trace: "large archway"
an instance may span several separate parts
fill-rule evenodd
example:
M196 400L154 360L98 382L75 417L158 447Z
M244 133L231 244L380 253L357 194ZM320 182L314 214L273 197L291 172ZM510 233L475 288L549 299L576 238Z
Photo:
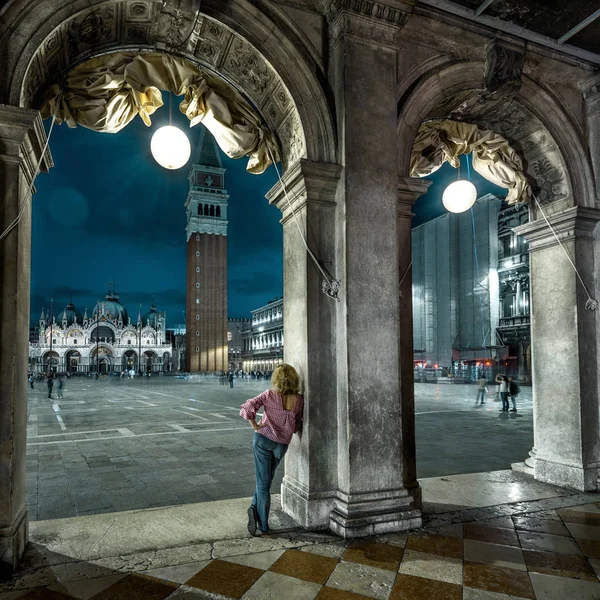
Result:
M308 322L320 314L332 319L332 311L322 308L331 301L320 293L319 276L310 269L307 255L296 225L322 213L316 241L333 230L334 211L320 204L323 198L331 205L340 170L334 163L337 152L335 130L326 94L311 64L311 58L298 51L303 45L288 39L296 34L288 28L285 33L262 12L246 2L234 2L225 10L218 4L203 6L200 14L195 2L120 1L67 2L57 11L48 6L41 10L26 0L16 0L5 8L1 18L10 26L0 30L0 54L6 58L6 71L12 75L0 91L0 98L8 105L0 119L17 119L19 142L39 156L41 172L53 165L49 153L43 154L45 134L37 113L44 91L74 67L89 58L121 50L138 52L165 51L179 56L217 77L243 95L278 140L281 150L284 176L293 192L286 200L281 192L275 202L285 215L299 207L302 211L284 225L285 244L297 258L285 266L286 297L303 315L289 324L289 330L297 332L297 343L288 354L304 377L308 402L311 388L319 388L320 375L307 361L308 354L317 358L323 350L307 337ZM3 488L13 490L7 505L9 526L1 535L0 549L6 563L14 567L23 550L27 535L27 520L23 494L25 435L25 414L17 411L10 417L12 446L19 458L5 475L7 480ZM3 293L14 297L20 306L29 306L29 275L30 213L22 213L12 240L4 242L5 257L12 253L12 264L21 264L18 281L4 269ZM110 346L103 346L112 336L99 330L100 347L90 358L93 370L107 371L113 368ZM26 197L28 182L35 174L34 163L28 163L28 171L13 190L17 207ZM18 339L26 339L28 315L20 313L19 321L3 325L3 335L7 335L7 326ZM18 379L10 395L12 403L22 405L27 383ZM26 37L14 34L24 22L28 23ZM298 471L307 459L299 454L296 461ZM334 253L331 249L320 258L330 261ZM308 276L315 292L306 293ZM333 370L333 359L326 353L326 360ZM185 29L186 35L183 41L177 37ZM315 352L307 352L312 343Z
M541 212L546 214L566 246L589 286L594 286L593 267L582 258L594 247L591 236L599 217L593 183L592 166L582 133L568 105L552 93L550 89L530 76L509 68L502 73L493 73L493 63L473 60L447 62L439 58L425 70L402 84L404 91L399 102L399 173L407 178L400 183L401 200L407 209L428 187L427 182L411 180L409 170L413 141L420 126L424 121L448 118L466 122L502 135L521 158L525 173L537 201L529 206L530 222L515 229L516 233L525 237L529 243L531 288L531 327L534 413L534 446L523 467L541 481L588 490L596 489L596 469L593 451L595 430L584 432L579 424L580 411L585 404L592 420L597 420L597 410L584 399L589 394L597 395L597 370L589 364L591 382L579 381L580 359L564 360L559 366L556 361L556 338L568 339L570 348L583 347L584 342L597 351L595 314L585 308L588 294L578 283L574 272ZM571 411L571 427L564 429L565 404L551 401L566 380L578 381L565 403ZM414 426L405 423L406 457L414 456ZM500 77L500 91L486 90L486 81L493 77ZM412 368L412 350L404 355L403 372ZM558 294L547 282L558 279L566 283ZM403 381L406 396L412 397L412 382ZM401 292L411 299L410 277ZM584 322L591 333L576 329ZM405 268L410 269L410 258L404 257ZM405 316L407 326L412 326L412 316ZM492 52L497 42L490 42L487 51ZM560 333L554 324L560 314ZM407 235L410 225L407 218L404 225ZM519 50L503 50L521 56ZM572 306L577 306L577 317L573 315ZM408 473L413 466L409 459Z

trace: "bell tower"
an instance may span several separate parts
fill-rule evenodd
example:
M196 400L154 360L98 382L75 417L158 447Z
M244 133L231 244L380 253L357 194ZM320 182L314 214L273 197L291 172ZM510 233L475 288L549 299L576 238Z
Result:
M187 211L187 283L186 306L186 370L190 372L211 372L228 370L227 310L227 217L228 195L224 185L224 170L214 138L202 125L200 136L194 155L189 177L190 186L185 206Z

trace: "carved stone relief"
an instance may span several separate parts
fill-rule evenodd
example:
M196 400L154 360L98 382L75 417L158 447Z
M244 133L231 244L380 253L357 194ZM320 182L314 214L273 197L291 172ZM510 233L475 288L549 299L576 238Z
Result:
M319 4L322 11L330 23L334 21L340 13L344 11L351 12L364 16L384 21L390 24L402 26L406 23L408 15L405 11L399 10L382 3L369 0L322 0Z
M524 61L524 53L501 44L497 40L493 40L486 48L486 57L484 79L484 84L487 91L493 93L506 97L514 97L518 92L521 86Z
M260 112L269 127L281 141L286 164L291 164L306 154L306 144L298 113L292 98L280 77L259 52L243 38L221 23L194 11L197 3L181 2L175 7L173 2L158 0L109 0L99 6L81 11L49 34L29 64L22 91L22 105L36 107L45 88L60 79L68 69L95 55L100 50L104 52L138 49L158 51L166 50L187 58L216 73L220 73L250 100Z
M446 99L432 111L429 118L448 118L477 124L480 128L494 131L504 137L523 160L524 170L530 181L534 192L542 204L568 204L573 202L567 168L558 146L541 121L521 104L512 98L499 97L484 90L470 90Z

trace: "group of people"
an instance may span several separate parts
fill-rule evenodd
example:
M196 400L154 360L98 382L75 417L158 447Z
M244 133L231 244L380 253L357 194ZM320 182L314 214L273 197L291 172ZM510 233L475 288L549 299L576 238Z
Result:
M60 374L50 372L45 375L48 394L47 398L52 400L52 392L56 381L57 391L57 398L63 398L64 381L64 377ZM28 380L30 384L31 389L34 389L34 384L35 378L33 373L28 374Z
M509 400L509 396L512 401L513 408L509 412L517 412L517 408L516 404L517 398L520 392L520 386L516 383L512 377L508 377L499 373L494 380L498 385L500 398L502 402L502 408L500 412L508 412L510 407ZM478 391L476 401L476 405L483 405L487 391L487 379L482 375L478 381Z

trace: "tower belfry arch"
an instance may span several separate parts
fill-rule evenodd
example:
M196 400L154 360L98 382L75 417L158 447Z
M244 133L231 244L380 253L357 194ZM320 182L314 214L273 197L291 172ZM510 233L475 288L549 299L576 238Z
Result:
M188 179L190 187L186 202L187 220L186 229L187 247L186 320L186 372L212 372L228 370L227 313L227 213L229 196L225 188L225 173L216 143L209 131L202 127L193 157Z

